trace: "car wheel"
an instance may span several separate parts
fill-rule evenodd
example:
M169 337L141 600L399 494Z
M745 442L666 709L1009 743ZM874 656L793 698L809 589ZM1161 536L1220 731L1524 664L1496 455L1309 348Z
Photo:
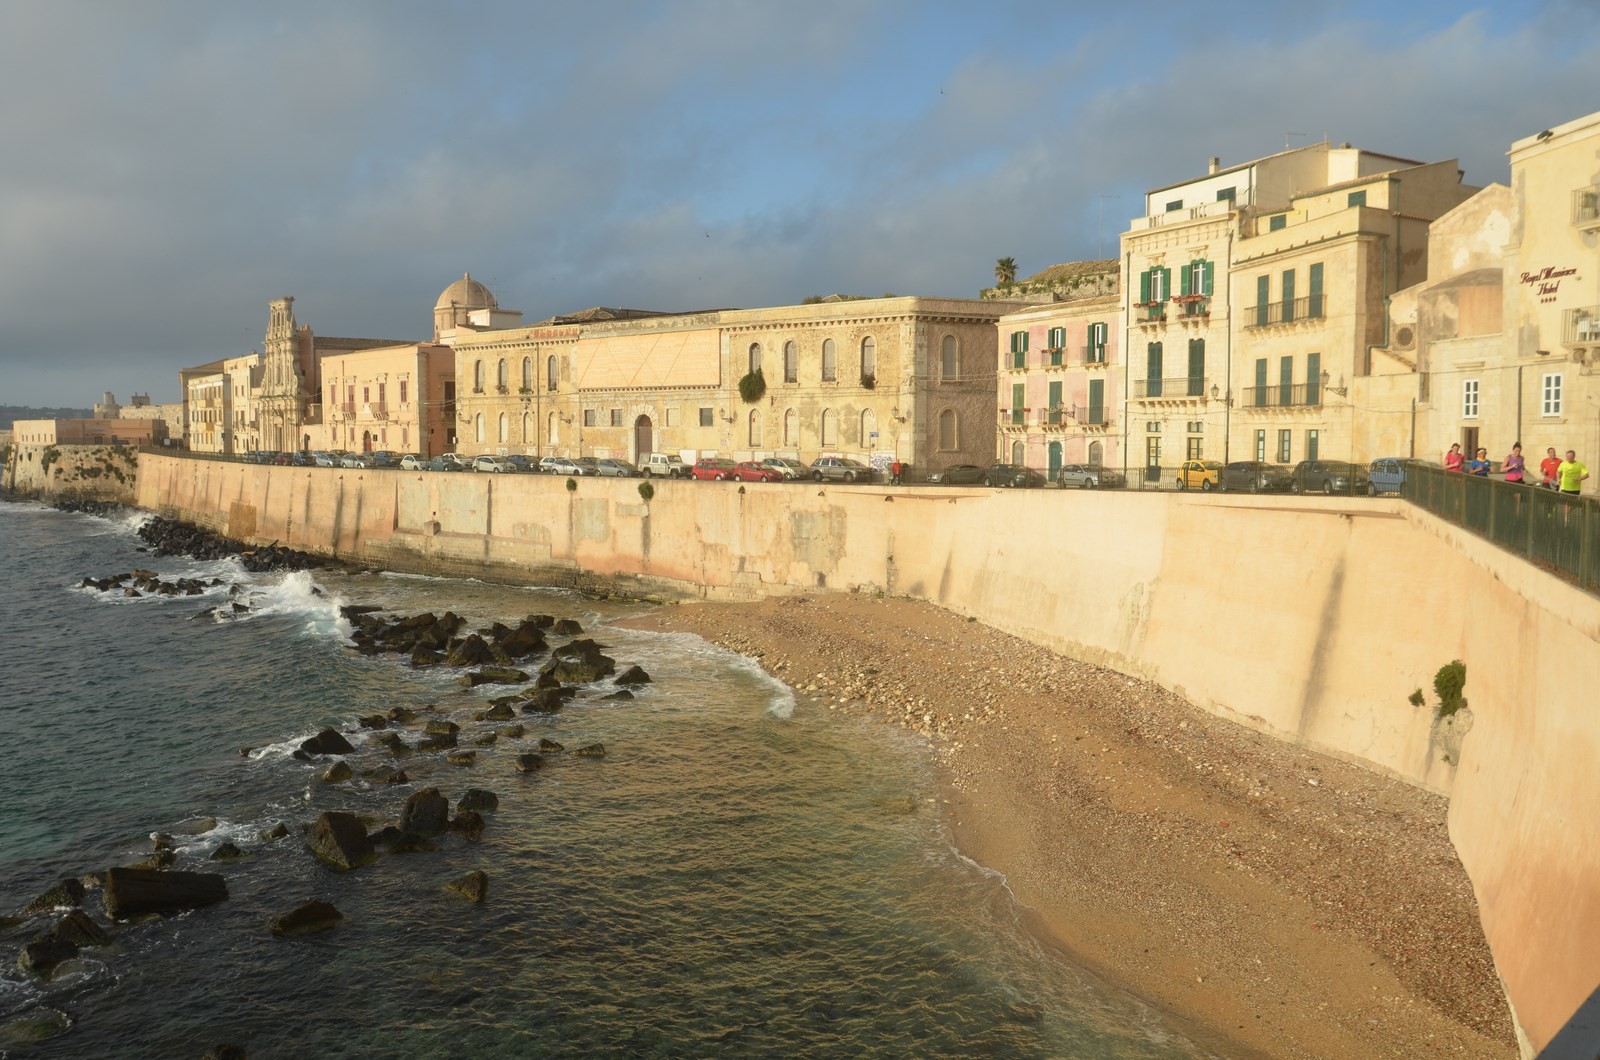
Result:
M1211 479L1202 480L1201 488L1203 492L1210 492L1215 488L1215 484Z
M1188 488L1188 484L1186 479L1180 477L1176 482L1176 488L1181 491L1186 491Z
M1333 482L1330 480L1325 480L1323 484L1323 491L1325 495L1334 495L1336 491Z
M1377 488L1375 484L1369 483L1366 489L1367 496L1372 497L1377 496L1378 492Z
M847 483L853 483L857 477L853 471L846 471L843 477L843 481Z
M1096 482L1092 477L1085 477L1079 484L1080 489L1087 490L1095 488Z
M1261 487L1259 481L1252 481L1249 488L1249 492L1252 494L1259 494L1261 491Z
M812 476L813 480L819 483L823 481L823 474L819 471L813 471Z

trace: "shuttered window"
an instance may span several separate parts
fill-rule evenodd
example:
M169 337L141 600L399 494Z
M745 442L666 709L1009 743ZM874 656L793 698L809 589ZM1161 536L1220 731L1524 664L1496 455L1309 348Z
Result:
M1322 304L1324 267L1322 263L1314 263L1309 266L1308 285L1308 316L1312 318L1321 318L1323 314Z
M1104 423L1104 380L1095 379L1089 382L1088 395L1088 422L1094 424Z
M1270 277L1266 275L1257 277L1256 308L1256 326L1263 327L1268 324L1270 309Z

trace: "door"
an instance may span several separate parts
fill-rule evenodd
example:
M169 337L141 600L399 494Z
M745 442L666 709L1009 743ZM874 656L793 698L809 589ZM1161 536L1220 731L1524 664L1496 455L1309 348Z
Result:
M363 431L362 448L363 452L368 453L372 452L373 437L370 431Z
M1479 427L1463 427L1462 432L1462 447L1465 458L1469 460L1473 459L1479 446Z
M1022 466L1025 462L1025 443L1021 441L1013 442L1012 450L1011 463Z
M1062 448L1061 443L1052 441L1048 446L1048 465L1050 478L1054 480L1062 465Z
M641 415L636 419L634 431L635 455L635 463L642 465L653 451L653 425L651 419L645 415Z

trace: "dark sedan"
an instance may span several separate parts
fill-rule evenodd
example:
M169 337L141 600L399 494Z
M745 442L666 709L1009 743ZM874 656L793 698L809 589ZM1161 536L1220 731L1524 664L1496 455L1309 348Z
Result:
M1348 462L1318 459L1302 461L1293 469L1291 490L1296 494L1319 493L1331 495L1340 494L1366 493L1368 476L1366 467Z
M1288 491L1293 485L1293 472L1286 466L1257 461L1239 461L1226 464L1222 471L1220 483L1223 490L1254 493Z
M962 485L983 484L987 469L976 465L959 464L948 467L941 471L932 473L928 481L933 484Z
M1023 465L1000 463L989 468L984 476L984 484L993 487L1016 488L1032 488L1044 485L1045 479L1043 474Z

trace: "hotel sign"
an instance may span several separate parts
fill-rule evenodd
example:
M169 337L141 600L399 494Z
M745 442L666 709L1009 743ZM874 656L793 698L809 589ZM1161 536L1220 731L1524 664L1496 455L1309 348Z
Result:
M1531 272L1525 271L1520 274L1521 282L1534 290L1536 296L1541 303L1555 302L1561 279L1568 277L1576 277L1578 270L1574 267L1560 268L1551 266Z

